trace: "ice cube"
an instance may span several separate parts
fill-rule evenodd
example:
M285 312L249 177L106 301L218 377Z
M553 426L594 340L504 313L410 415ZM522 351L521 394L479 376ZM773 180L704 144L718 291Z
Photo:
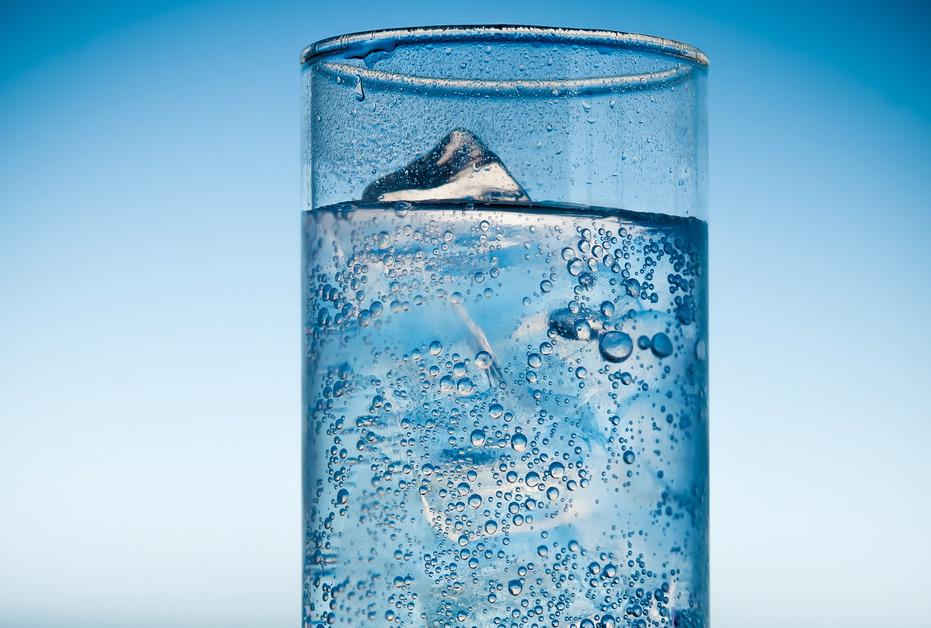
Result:
M448 134L432 150L411 162L399 170L379 178L364 189L362 201L373 202L461 200L492 201L529 201L529 197L507 170L495 153L491 152L472 132L462 129L455 129Z

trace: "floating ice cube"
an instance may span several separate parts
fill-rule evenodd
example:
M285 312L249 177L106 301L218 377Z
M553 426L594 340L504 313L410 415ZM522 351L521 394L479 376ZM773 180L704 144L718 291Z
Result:
M443 138L436 147L399 170L384 176L367 186L363 192L362 200L369 202L463 200L490 201L530 201L529 197L507 170L495 153L491 152L472 132L456 128Z

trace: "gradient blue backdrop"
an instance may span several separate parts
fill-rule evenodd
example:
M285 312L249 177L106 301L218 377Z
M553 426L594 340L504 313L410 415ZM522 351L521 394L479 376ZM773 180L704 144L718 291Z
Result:
M298 53L305 43L340 32L409 24L513 22L608 28L663 35L699 45L711 55L712 419L712 593L714 628L928 626L931 393L931 240L931 93L926 72L931 13L926 4L897 2L630 2L470 0L466 2L274 2L18 3L0 3L0 626L14 628L297 627L300 607L299 468L299 93Z

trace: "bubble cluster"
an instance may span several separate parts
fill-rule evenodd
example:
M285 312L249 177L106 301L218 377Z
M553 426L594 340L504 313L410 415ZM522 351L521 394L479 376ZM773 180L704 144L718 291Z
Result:
M522 211L486 204L463 208L415 203L345 204L304 214L304 325L304 626L600 627L613 626L705 628L707 620L707 352L705 227L701 221L617 211L590 214L531 206Z

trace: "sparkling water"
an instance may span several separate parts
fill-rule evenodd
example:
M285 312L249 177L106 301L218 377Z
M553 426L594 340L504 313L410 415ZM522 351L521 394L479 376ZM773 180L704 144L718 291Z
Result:
M701 220L619 210L513 202L382 202L366 200L304 213L304 626L657 626L700 627L707 626L707 228Z

